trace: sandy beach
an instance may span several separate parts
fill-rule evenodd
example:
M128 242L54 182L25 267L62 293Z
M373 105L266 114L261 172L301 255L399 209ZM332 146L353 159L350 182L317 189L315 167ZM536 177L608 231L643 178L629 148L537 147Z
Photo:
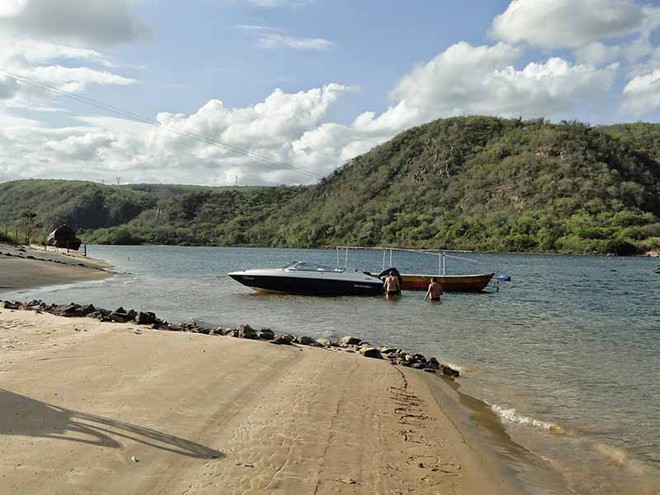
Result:
M215 494L220 493L462 493L466 494L511 493L513 488L484 463L480 453L470 446L431 395L420 371L398 368L380 360L317 348L281 346L232 338L150 330L130 324L108 324L88 318L68 319L47 314L1 309L0 314L0 419L1 493L145 493Z
M33 246L16 246L0 243L0 291L14 290L47 285L64 284L84 280L99 280L108 276L106 270L110 266L101 260L86 257L80 253L73 251L59 250L53 247L46 249Z
M510 494L518 491L479 447L467 440L428 385L430 377L443 387L441 378L352 353L302 346L281 346L229 337L157 330L135 324L103 323L93 318L66 318L40 312L0 309L0 488L0 494L69 493L104 494L324 494ZM50 253L56 263L26 257L36 253L13 248L12 256L0 256L2 286L15 288L105 277L103 262Z

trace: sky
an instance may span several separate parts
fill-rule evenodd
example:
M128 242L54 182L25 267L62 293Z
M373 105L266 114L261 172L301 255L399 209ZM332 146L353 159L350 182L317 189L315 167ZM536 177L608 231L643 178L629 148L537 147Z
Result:
M577 120L594 125L624 122L658 122L660 117L660 0L225 0L0 0L0 182L32 178L76 179L107 183L177 183L207 185L313 184L353 158L409 128L441 118L470 115Z

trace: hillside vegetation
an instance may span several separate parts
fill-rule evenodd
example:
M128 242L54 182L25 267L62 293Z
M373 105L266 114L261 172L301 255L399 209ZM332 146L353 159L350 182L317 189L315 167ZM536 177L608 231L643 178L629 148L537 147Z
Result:
M18 181L0 184L0 225L27 223L26 212L32 212L45 231L63 222L81 230L85 242L287 246L311 247L344 244L507 251L603 253L633 254L660 248L660 124L627 124L595 128L576 122L552 123L485 117L462 117L440 120L409 130L351 161L315 185L303 187L219 188L152 185L108 186L86 182L46 181Z

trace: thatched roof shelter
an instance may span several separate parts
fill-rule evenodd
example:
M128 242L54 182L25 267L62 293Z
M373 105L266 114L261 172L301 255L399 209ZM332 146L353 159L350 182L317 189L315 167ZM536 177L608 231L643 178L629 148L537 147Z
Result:
M49 234L47 238L47 244L55 246L59 248L65 248L74 250L78 250L81 244L81 240L75 236L75 232L72 228L65 224L58 227Z

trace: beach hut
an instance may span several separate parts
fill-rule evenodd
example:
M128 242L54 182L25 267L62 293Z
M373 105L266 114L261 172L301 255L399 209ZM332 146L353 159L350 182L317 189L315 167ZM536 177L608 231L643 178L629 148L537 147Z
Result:
M49 234L47 238L47 244L60 248L72 249L77 251L81 244L81 240L76 237L75 232L72 228L65 224L58 227Z

